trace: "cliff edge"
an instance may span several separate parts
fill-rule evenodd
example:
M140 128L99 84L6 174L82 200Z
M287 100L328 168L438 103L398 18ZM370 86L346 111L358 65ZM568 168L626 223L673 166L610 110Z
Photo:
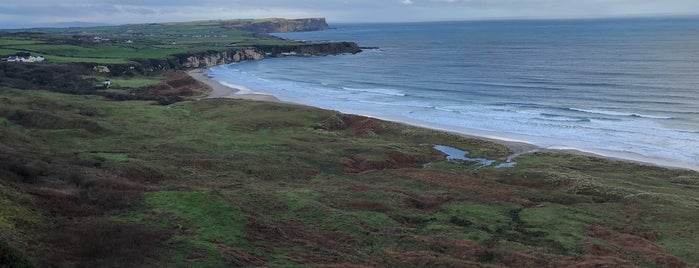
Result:
M268 19L222 21L221 26L225 28L236 29L253 32L260 33L287 32L312 31L317 31L331 29L327 23L325 18L314 18L292 19L270 18Z

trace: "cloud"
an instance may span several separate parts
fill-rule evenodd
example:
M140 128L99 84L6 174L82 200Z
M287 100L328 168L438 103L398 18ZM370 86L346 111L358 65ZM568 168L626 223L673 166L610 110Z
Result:
M115 24L220 19L278 17L296 18L303 17L326 17L331 22L357 22L446 20L504 18L579 18L606 17L653 14L672 15L699 15L699 0L588 0L584 1L576 0L294 0L153 0L149 1L135 0L19 0L17 1L1 1L0 6L0 28L19 24L30 25L71 21L102 22ZM410 8L400 8L401 4Z

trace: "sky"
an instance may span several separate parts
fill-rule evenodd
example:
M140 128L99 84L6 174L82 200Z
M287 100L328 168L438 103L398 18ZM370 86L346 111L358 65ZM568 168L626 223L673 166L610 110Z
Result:
M149 1L127 0L0 0L0 28L11 28L33 26L42 26L64 22L82 22L116 24L224 19L281 17L286 18L326 17L329 23L362 22L393 22L494 19L544 19L628 17L655 16L688 16L699 15L699 0L155 0Z

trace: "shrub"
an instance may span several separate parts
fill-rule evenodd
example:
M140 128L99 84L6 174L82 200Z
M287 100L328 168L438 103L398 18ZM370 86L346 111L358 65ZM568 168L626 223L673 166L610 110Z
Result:
M48 175L49 171L49 164L43 161L39 160L34 160L27 162L24 160L16 158L12 158L4 160L0 163L0 169L3 169L7 171L18 178L23 182L28 183L32 183L36 181L40 176L44 176Z
M170 235L167 231L156 228L141 225L108 221L102 222L88 222L59 226L56 231L46 236L43 240L57 249L55 253L48 257L46 261L52 266L105 267L130 267L143 265L151 257L159 242L167 239Z
M25 268L34 267L30 261L18 250L14 248L9 245L4 241L0 241L0 267Z
M106 160L105 158L99 156L93 155L80 155L77 160L77 164L82 166L89 167L101 167L102 165Z
M29 194L33 195L36 199L35 200L37 206L51 215L67 217L76 217L94 215L100 212L97 207L79 202L74 189L57 189L46 187L38 187L33 189L29 190Z
M141 185L125 179L96 179L85 182L81 187L79 194L79 202L98 206L105 210L122 209L128 207L137 202L141 199L146 188Z

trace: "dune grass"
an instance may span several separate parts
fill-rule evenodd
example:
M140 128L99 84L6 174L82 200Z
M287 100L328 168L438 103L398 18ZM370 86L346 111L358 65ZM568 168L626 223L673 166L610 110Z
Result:
M470 168L469 163L443 162L444 156L433 148L434 144L447 145L470 151L472 156L503 160L510 152L505 146L438 132L302 106L241 100L210 99L162 105L146 101L109 101L97 96L79 96L40 91L25 91L1 88L0 97L1 198L0 227L13 242L10 246L36 263L108 265L116 259L106 251L86 250L93 246L89 236L76 236L76 251L63 250L52 227L39 223L56 222L73 233L96 233L120 248L129 243L117 237L147 237L149 242L138 246L140 253L125 251L134 263L184 267L344 265L393 266L463 266L486 265L524 266L545 263L562 266L599 262L615 265L667 266L698 263L699 237L693 230L698 208L697 173L567 154L541 153L520 156L514 168ZM31 251L26 234L31 232L40 245ZM102 227L120 232L120 236L98 231ZM135 77L134 85L151 82Z

